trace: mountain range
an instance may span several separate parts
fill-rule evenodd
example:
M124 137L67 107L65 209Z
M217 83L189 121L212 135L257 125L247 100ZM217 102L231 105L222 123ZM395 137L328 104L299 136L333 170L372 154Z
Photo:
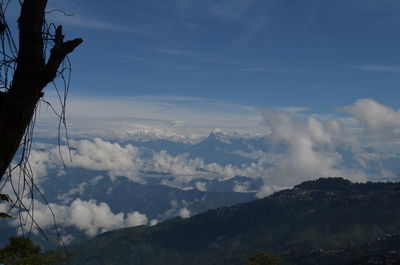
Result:
M106 139L97 138L91 139L78 138L70 139L70 149L68 153L65 143L58 147L56 139L36 138L32 147L31 163L37 185L56 213L59 228L67 244L78 244L106 231L143 224L150 225L177 217L186 218L212 209L230 206L250 201L319 176L319 172L327 172L331 175L342 175L349 179L360 181L397 180L396 175L389 176L383 175L382 164L385 168L384 174L390 171L398 172L398 159L392 154L375 156L376 150L359 147L353 150L348 145L326 146L311 150L311 159L302 159L302 155L292 155L296 151L288 141L277 141L267 136L250 136L224 133L219 131L210 133L207 137L189 140L176 137L159 137L150 133L138 134L126 140ZM36 194L35 215L41 227L50 238L56 238L52 216L39 194ZM8 236L16 233L19 228L18 213L14 213L15 219L3 221L0 225L0 232L5 236L0 238L0 245L6 243ZM59 158L60 151L64 150L65 168ZM56 240L49 245L47 241L39 239L45 246L51 246ZM8 189L8 193L12 194L12 189ZM375 160L370 157L380 158Z

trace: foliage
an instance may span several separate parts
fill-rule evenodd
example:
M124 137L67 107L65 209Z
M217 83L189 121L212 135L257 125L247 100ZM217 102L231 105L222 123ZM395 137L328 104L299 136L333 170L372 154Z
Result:
M328 251L322 249L314 250L310 252L296 253L292 253L291 260L295 260L296 264L313 265L317 265L321 264L328 265L358 265L362 264L389 265L400 264L400 234L393 234L373 240L361 245L344 248L337 250L332 250Z
M3 201L7 202L11 202L11 201L10 197L6 194L0 194L0 202ZM8 218L12 217L6 213L2 212L0 212L0 219Z
M44 265L59 264L65 261L60 254L54 251L50 251L42 252L40 246L35 245L30 239L23 237L11 237L9 244L4 247L0 249L0 263L7 265Z
M258 250L259 251L257 251L253 253L248 256L248 263L245 264L247 265L277 265L279 262L280 258L269 253Z
M86 243L73 248L76 259L73 264L86 265L122 264L171 265L181 265L185 264L198 265L208 264L221 265L225 264L236 265L246 264L246 253L252 253L258 249L267 249L282 258L281 263L289 262L301 265L315 265L319 264L330 265L347 264L359 255L340 256L342 250L363 245L376 239L400 232L400 183L374 183L356 184L340 179L329 179L307 182L292 189L278 192L266 198L229 207L211 210L187 219L176 219L161 223L156 226L129 228L106 233ZM343 257L347 259L340 263L334 262ZM369 254L357 251L362 257ZM330 253L339 253L336 257Z

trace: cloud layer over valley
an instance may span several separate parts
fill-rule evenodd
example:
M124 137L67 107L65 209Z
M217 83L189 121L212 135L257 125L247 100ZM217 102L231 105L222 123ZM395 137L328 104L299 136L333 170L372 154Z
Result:
M108 230L131 226L156 224L158 220L150 218L144 213L133 209L129 211L114 210L100 198L78 197L87 194L88 188L104 184L106 179L110 183L116 183L121 180L142 185L154 184L165 185L183 190L216 191L221 183L230 183L230 192L253 192L258 197L266 196L276 191L296 185L303 181L323 177L334 177L339 176L358 182L386 180L398 180L400 168L396 166L400 160L399 148L400 112L370 99L360 99L353 104L339 108L333 115L324 115L312 114L305 108L290 108L270 110L258 109L256 113L264 131L264 135L255 134L225 133L220 130L216 130L206 137L197 138L188 143L183 136L172 139L168 136L147 137L152 134L137 135L131 139L108 136L104 138L75 137L69 140L70 149L65 145L58 146L51 139L46 141L41 138L33 144L29 160L37 186L46 194L45 183L55 177L69 178L67 171L63 166L63 161L67 169L81 169L93 173L91 178L83 180L58 194L50 204L58 223L62 229L74 228L91 237ZM192 216L191 203L184 200L171 200L169 210L158 213L161 219L176 216L186 218ZM53 226L52 214L42 202L35 200L35 219L44 230ZM116 195L111 184L104 193ZM18 228L18 219L10 223ZM10 187L6 187L4 192L12 193ZM198 135L195 130L190 135ZM73 237L67 233L66 238ZM247 177L241 179L236 176Z
M264 137L256 137L262 145L246 142L246 138L242 138L242 145L248 145L244 148L236 143L242 136L217 132L202 140L197 140L192 146L204 144L202 148L189 148L171 151L167 148L152 149L156 144L147 147L143 142L130 141L96 139L70 140L71 151L65 146L61 146L61 152L64 158L71 156L72 159L64 159L67 166L99 171L106 171L110 178L125 177L132 181L145 184L150 176L163 179L161 183L182 188L194 188L201 186L188 184L197 179L218 179L223 180L238 176L264 179L265 186L259 193L265 195L274 190L295 185L305 180L320 177L342 176L357 181L365 181L381 177L385 178L395 176L398 172L392 172L381 163L383 158L397 158L397 137L400 130L400 113L371 99L361 99L351 105L340 108L343 112L330 117L302 112L279 110L260 110L265 133ZM32 150L31 160L37 176L46 176L48 168L60 168L61 162L58 155L59 147L50 145L45 148ZM227 154L243 158L243 161L233 161L229 163L222 163L216 158L215 162L207 159L216 149ZM148 141L157 143L160 138L155 138ZM390 141L392 147L389 151L387 145ZM206 185L202 184L200 189L206 189Z

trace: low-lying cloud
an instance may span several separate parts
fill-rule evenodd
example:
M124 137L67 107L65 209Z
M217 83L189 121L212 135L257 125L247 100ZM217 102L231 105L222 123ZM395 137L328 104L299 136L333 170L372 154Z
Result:
M254 162L221 165L216 162L206 163L203 157L195 157L186 153L171 155L168 150L157 151L136 147L131 144L123 144L98 138L91 140L70 140L71 151L65 146L60 147L65 163L69 167L76 167L99 171L106 171L112 181L121 176L142 184L147 183L149 175L160 178L162 184L185 189L196 189L205 191L207 187L206 179L226 180L235 176L244 176L264 179L265 186L259 191L259 196L265 196L277 190L295 185L303 181L320 177L330 177L341 176L356 181L366 181L372 179L379 179L379 176L388 177L397 175L378 161L390 155L392 159L397 157L393 150L383 152L379 147L382 143L395 142L400 131L400 111L394 110L371 99L359 99L352 105L346 106L340 109L351 116L336 116L337 118L328 118L321 116L294 112L265 110L261 111L262 121L265 127L266 139L264 147L254 148L252 152L246 152L239 150L230 153L247 158ZM33 171L39 180L46 176L51 168L62 170L58 147L49 145L39 146L32 151L30 159ZM235 183L234 191L240 192L247 191L247 183ZM70 191L74 193L82 192L83 186ZM352 120L356 127L349 125L348 120Z
M157 224L157 220L148 220L147 216L137 211L114 213L107 203L94 200L83 200L75 197L84 194L89 185L95 185L101 180L108 177L113 181L121 177L146 185L150 178L159 178L161 184L186 189L195 189L207 192L209 180L227 180L235 176L243 176L262 179L264 183L256 195L262 197L285 188L291 187L303 181L323 177L332 177L339 176L359 182L371 180L389 179L398 176L396 169L389 168L382 162L386 159L399 160L397 140L400 132L400 111L385 106L371 99L360 99L353 104L340 109L347 116L318 116L295 112L266 110L260 111L265 129L265 146L252 147L246 151L240 149L227 152L244 158L251 162L222 165L216 162L206 162L204 157L198 157L185 153L170 153L168 149L156 151L148 147L140 147L99 138L70 141L71 150L64 146L35 143L29 159L34 178L39 188L41 183L46 180L50 172L58 174L65 174L59 152L67 166L102 172L98 176L71 189L57 198L63 204L49 203L61 228L75 228L90 237L114 229L140 225ZM35 200L34 218L40 227L47 229L53 227L53 215L47 206ZM170 209L156 218L163 219L175 216L186 218L192 216L188 202L172 200ZM247 181L239 182L235 180L233 186L234 192L248 192L252 183ZM2 192L12 194L12 189L7 185ZM14 171L12 179L18 182L18 173ZM20 227L19 220L13 220L12 225ZM65 234L64 239L72 241L71 235ZM0 212L8 209L1 203ZM225 144L232 144L236 141L225 141ZM29 227L29 221L24 227Z
M106 171L111 179L114 180L118 177L125 177L132 181L144 184L147 182L146 177L146 172L151 172L163 175L170 175L174 178L163 182L168 185L183 188L185 184L197 178L215 178L228 179L237 175L253 177L260 176L262 168L254 163L238 167L230 164L222 166L216 163L205 163L203 158L191 158L185 153L174 156L170 154L165 150L154 152L149 158L137 148L130 144L122 145L118 143L113 143L98 138L91 140L70 140L70 150L65 146L60 147L61 153L64 158L64 162L67 167L75 167L98 171ZM62 172L62 162L59 155L59 147L53 145L51 148L38 151L34 150L31 154L30 161L32 161L34 174L43 178L47 174L49 170L57 168Z
M272 165L264 171L263 177L265 185L259 192L259 196L267 195L281 188L296 185L302 181L322 177L330 177L341 176L359 182L375 179L392 177L397 174L385 168L379 161L386 155L399 158L393 154L394 148L385 154L381 152L379 147L389 140L393 141L400 133L400 112L390 108L370 99L361 99L352 104L341 109L353 116L350 118L357 120L361 129L345 127L339 118L319 119L315 116L300 116L287 112L262 111L264 124L270 129L271 149L265 156L264 161ZM374 139L369 138L372 134Z
M352 179L356 181L365 181L367 177L364 172L347 168L342 165L343 157L337 149L346 142L342 130L342 124L337 120L330 120L323 122L312 116L305 119L297 118L292 114L287 112L283 112L263 111L265 125L270 129L271 149L265 156L264 161L272 165L264 171L263 178L266 186L260 190L259 196L263 196L285 187L289 187L297 184L302 181L320 177L328 177L341 176ZM353 165L356 169L358 165Z
M138 134L149 133L162 138L180 138L191 140L206 136L209 132L218 128L225 131L245 133L262 133L262 128L260 124L261 118L253 108L239 105L220 102L202 98L174 97L142 97L117 98L119 97L105 98L94 98L74 97L70 98L67 109L68 125L69 136L83 138L94 138L127 140ZM55 134L54 129L57 118L47 106L43 105L40 109L40 115L36 125L36 135L43 137L51 137ZM58 97L55 93L46 99L60 112L61 107L58 102Z
M84 201L80 199L75 199L70 205L63 205L51 203L48 206L38 201L34 200L35 210L30 212L38 226L44 230L54 228L54 221L52 211L54 214L56 223L59 227L64 228L73 227L85 233L86 236L92 237L100 233L115 229L149 224L146 215L142 214L137 211L134 211L126 214L122 212L114 214L106 202L98 202L95 200ZM28 212L22 212L22 220L26 220L28 221L21 226L18 218L14 219L11 224L19 229L23 228L28 229L31 225L31 218L26 216ZM35 224L33 227L37 233L37 227ZM31 202L25 201L28 205ZM13 214L17 217L17 212Z

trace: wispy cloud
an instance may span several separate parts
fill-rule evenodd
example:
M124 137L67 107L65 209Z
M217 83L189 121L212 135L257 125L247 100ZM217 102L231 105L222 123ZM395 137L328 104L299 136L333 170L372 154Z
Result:
M121 137L145 131L150 131L164 135L182 135L188 137L206 136L211 131L218 128L229 132L234 131L241 133L262 132L261 117L257 111L248 106L200 98L181 97L141 96L143 97L116 98L96 98L70 97L66 113L69 118L69 133L75 135L83 134L94 135L101 137L112 136L112 135ZM38 133L49 135L52 122L46 122L46 118L52 117L52 113L43 105L40 110L41 121L37 125ZM56 100L48 94L48 100L57 105Z
M206 72L213 71L220 68L220 66L224 66L226 70L236 71L237 67L244 68L249 67L250 63L245 61L237 60L232 57L227 57L203 51L182 49L174 47L160 47L154 48L146 49L146 56L129 56L129 55L121 57L126 63L130 61L135 62L140 60L152 66L162 70L191 72L195 74L203 74Z
M76 0L60 1L55 0L50 2L47 6L46 11L46 18L51 22L58 24L67 25L71 27L90 29L124 32L129 33L134 33L139 32L138 28L133 27L126 23L121 23L121 18L114 15L113 12L106 13L96 13L98 2L94 1L80 1Z
M157 52L172 55L191 55L196 53L192 51L190 51L177 49L165 48L158 48L154 50L157 51Z
M238 70L242 72L257 73L294 73L292 72L299 73L308 73L309 71L305 69L296 68L284 67L276 67L272 66L270 67L247 67L241 68Z
M253 4L254 0L243 1L239 0L230 0L228 1L217 1L219 2L211 1L203 1L203 3L207 4L210 10L216 15L223 18L228 19L239 19L243 17L246 13L252 4Z
M178 0L176 5L177 9L181 12L182 15L189 15L193 10L200 9L207 11L207 16L213 16L225 19L235 20L240 19L245 15L247 11L254 1L254 0L243 1L239 0L230 0L214 1L204 0L200 1L186 0Z
M176 5L177 9L181 16L185 18L185 21L195 18L206 19L212 19L218 21L218 23L228 23L232 26L238 26L238 28L241 32L236 40L231 44L238 46L240 46L247 43L257 36L259 32L269 25L270 11L275 4L276 1L264 1L261 5L259 1L251 0L244 1L240 0L226 0L216 1L204 0L200 1L186 0L179 0Z
M281 111L283 111L295 114L295 113L299 113L306 112L310 111L311 109L310 107L300 106L289 106L287 107L282 107L278 109Z
M351 68L363 71L375 72L379 72L396 73L400 73L400 66L384 65L361 65L357 66L352 66Z
M75 14L67 16L61 13L57 12L52 12L47 15L47 18L51 21L61 24L71 26L83 28L102 30L113 31L129 32L133 33L138 32L135 28L131 27L127 27L121 24L116 23L108 21L103 19L97 18L84 17L79 15L75 15Z
M171 47L159 47L157 48L150 48L146 50L147 56L142 57L132 56L128 56L124 57L126 61L136 61L141 60L153 66L163 70L184 71L188 71L196 73L202 73L208 71L219 71L222 65L225 72L227 70L235 73L238 71L242 72L261 73L309 73L310 70L303 68L298 68L287 66L262 65L255 62L237 59L235 56L224 56L220 54L195 50L190 50ZM160 53L163 56L159 56Z

